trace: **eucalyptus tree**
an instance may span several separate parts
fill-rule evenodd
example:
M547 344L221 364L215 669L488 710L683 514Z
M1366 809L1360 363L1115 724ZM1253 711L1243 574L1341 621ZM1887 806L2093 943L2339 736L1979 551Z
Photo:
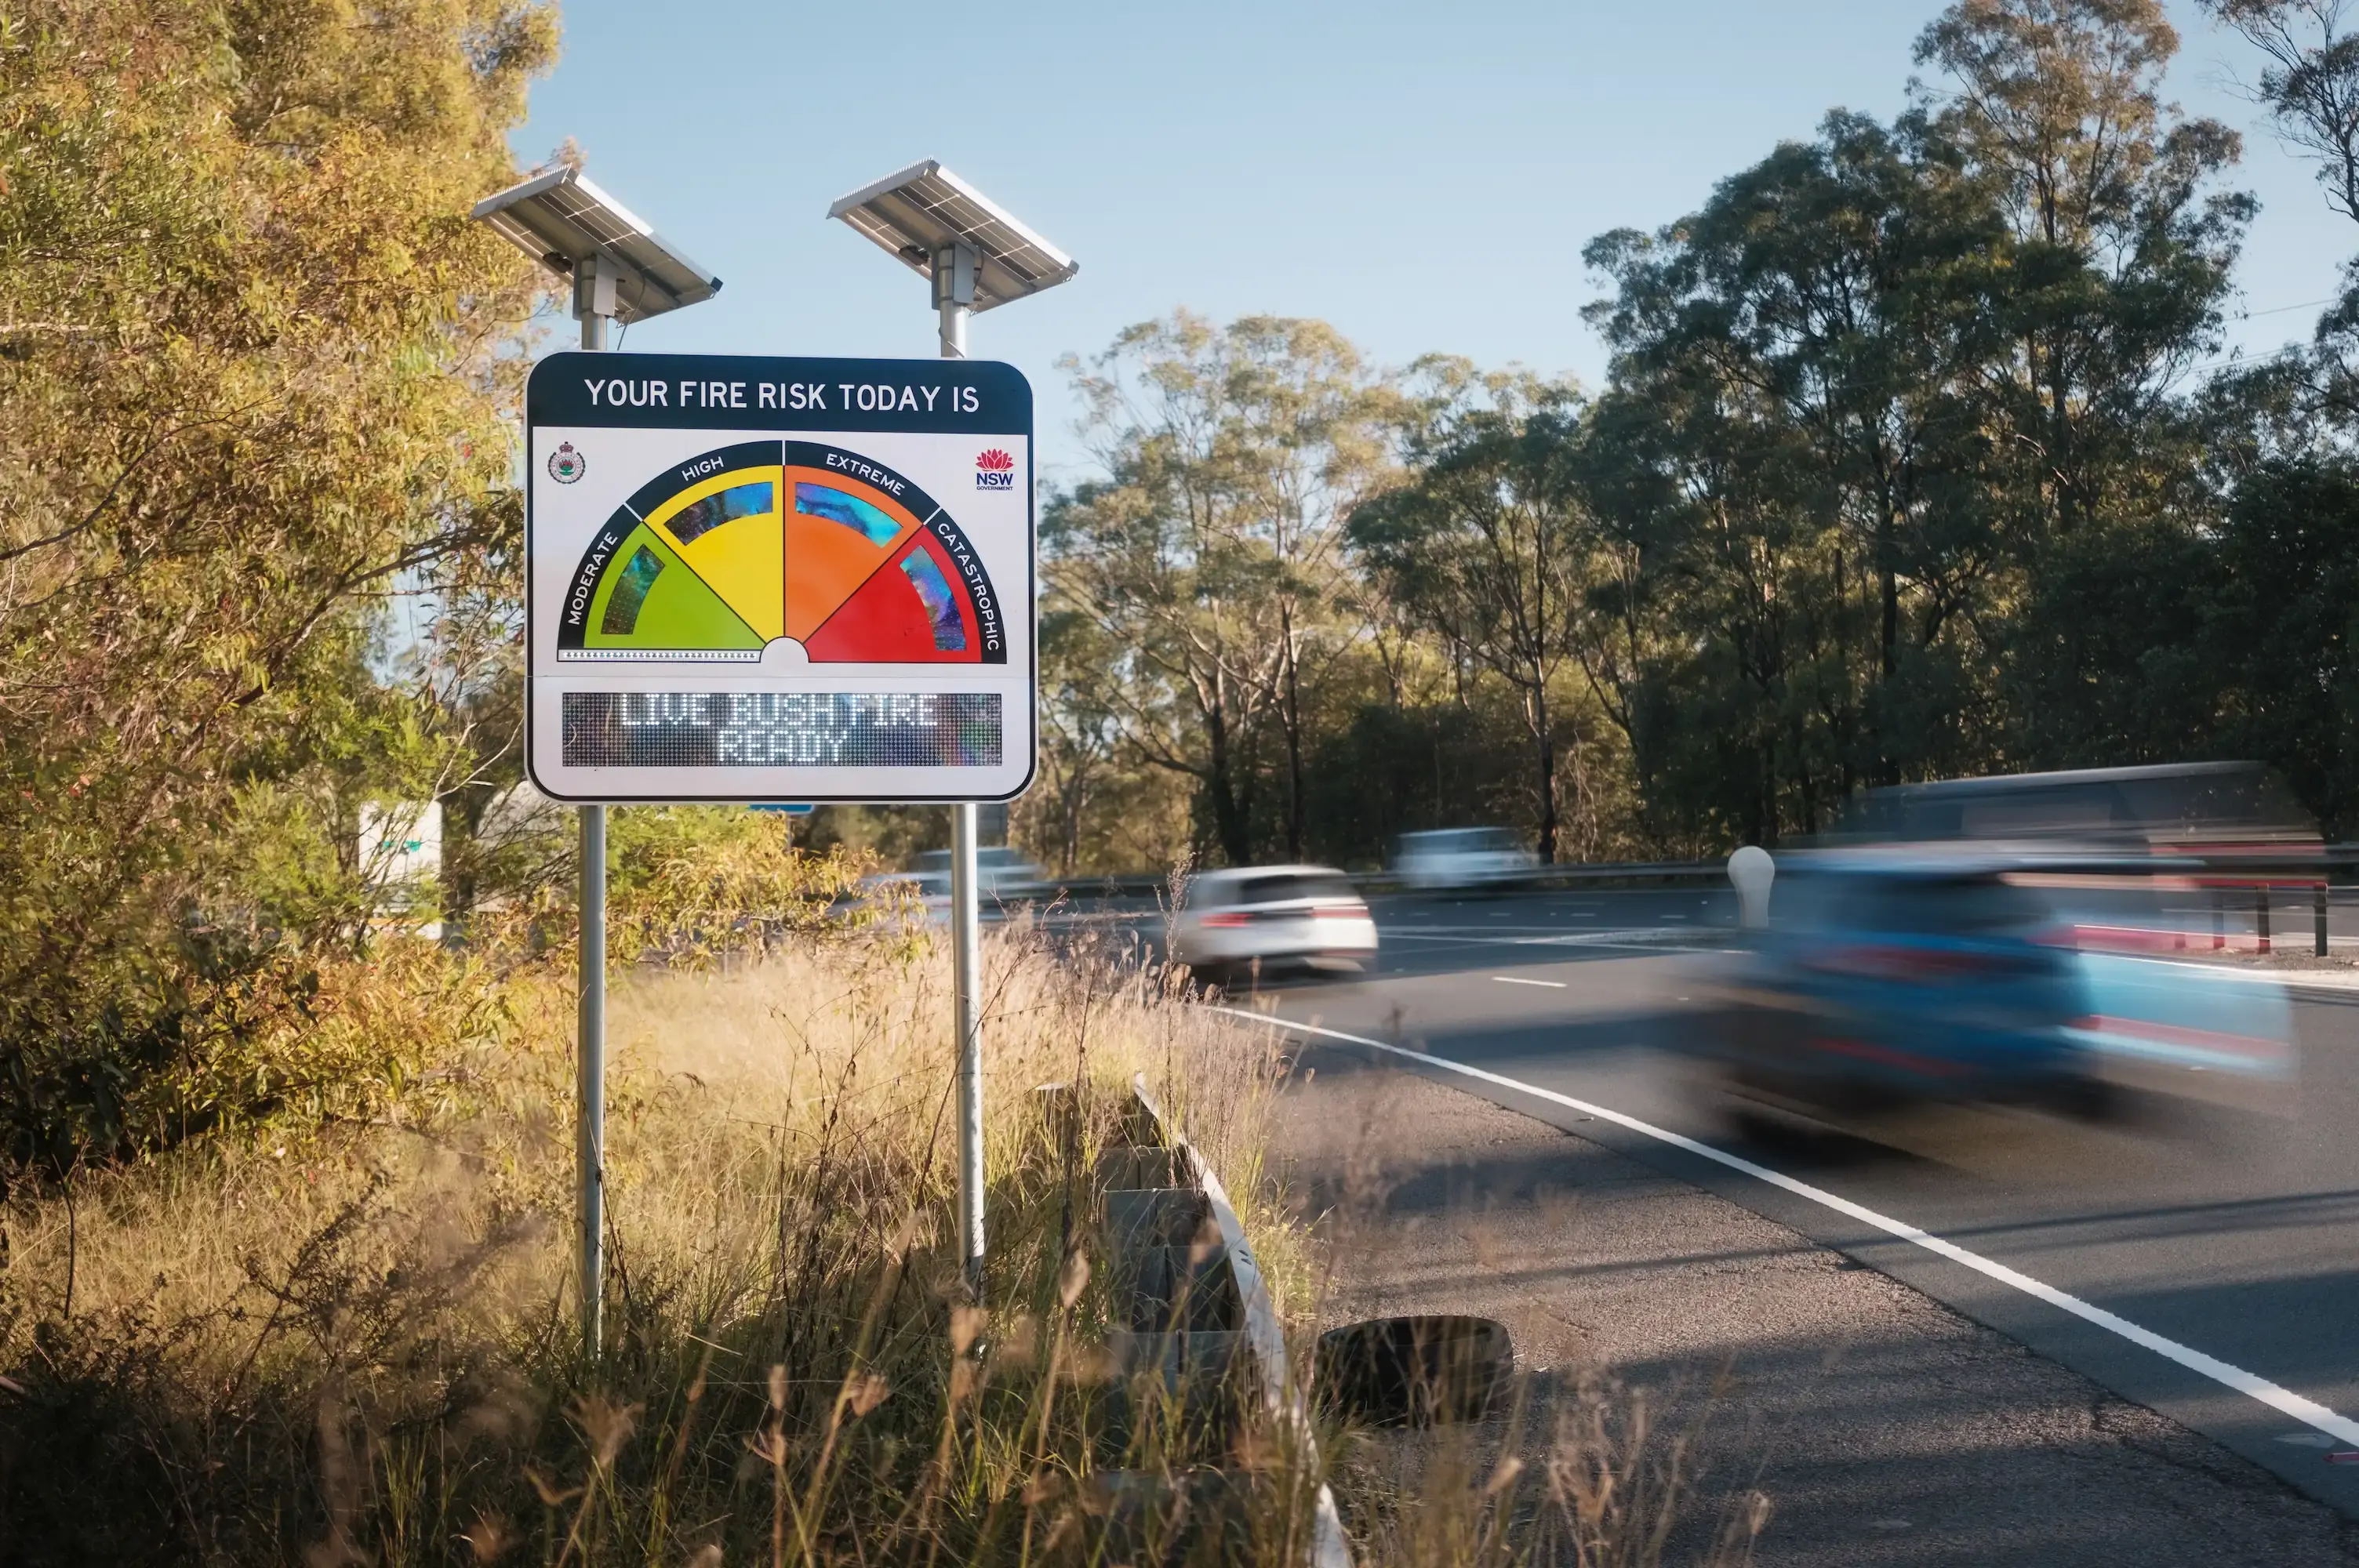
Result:
M1276 773L1277 837L1289 856L1299 856L1305 836L1303 773L1310 696L1351 632L1336 622L1345 602L1341 519L1388 473L1390 392L1345 340L1322 322L1250 317L1222 329L1185 312L1128 329L1088 365L1068 359L1087 407L1083 427L1101 473L1050 500L1041 528L1049 606L1093 623L1112 651L1104 692L1134 753L1149 765L1189 776L1200 787L1215 841L1232 864L1252 860Z
M2203 10L2238 32L2268 62L2247 91L2268 111L2284 143L2311 159L2330 208L2359 223L2359 17L2348 0L2198 0ZM2345 440L2359 419L2359 262L2346 257L2343 294L2318 321L2306 388L2315 411L2337 426Z
M2154 595L2187 540L2208 527L2213 503L2196 481L2205 454L2188 391L2200 363L2219 352L2223 304L2254 200L2223 184L2241 148L2237 134L2212 119L2185 116L2160 98L2162 76L2179 44L2158 0L1959 0L1919 38L1919 61L1940 67L1946 79L1919 89L1915 118L1992 188L2006 230L2005 267L1994 270L1985 297L2005 351L1983 366L1973 391L2001 471L1984 485L2017 519L2011 543L2021 586L1996 661L2008 710L2004 756L2049 762L2147 755L2168 743L2152 731L2137 665L2123 662L2125 647L2152 647L2191 613ZM2155 574L2123 571L2124 563L2157 551Z
M1236 416L1230 432L1234 491L1270 563L1264 585L1276 630L1269 704L1285 753L1284 849L1288 860L1301 860L1307 837L1305 760L1312 716L1309 699L1362 630L1344 553L1344 524L1355 506L1393 481L1397 471L1391 440L1403 406L1390 379L1370 371L1350 341L1322 321L1250 317L1231 326L1227 394Z
M2241 152L2238 135L2214 119L2184 116L2159 98L2163 74L2179 44L2158 0L1958 0L1919 37L1917 60L1941 68L1947 80L1919 87L1915 118L1992 188L2007 232L2005 273L1993 275L1988 298L2008 351L1984 368L1980 388L2001 449L2022 459L2021 481L2041 531L2068 535L2091 516L2155 509L2174 465L2157 451L2183 429L2174 399L2193 366L2218 350L2223 305L2254 200L2217 185Z
M2197 0L2201 9L2245 38L2268 62L2249 91L2273 117L2283 139L2313 160L2331 208L2359 223L2359 29L2350 0Z
M1585 625L1588 574L1596 539L1574 479L1573 448L1579 438L1582 403L1570 387L1495 376L1480 387L1478 399L1451 410L1413 437L1408 449L1414 478L1355 509L1348 521L1352 546L1406 616L1507 683L1519 700L1531 754L1533 791L1538 805L1538 850L1544 862L1556 857L1560 822L1560 733L1549 703L1560 672L1576 665L1577 646Z
M1907 698L1932 651L1957 638L1998 562L1995 525L1979 476L1986 453L1972 403L1960 394L1992 351L1982 288L2000 232L1986 192L1966 170L1908 134L1839 112L1811 142L1789 144L1720 184L1704 208L1651 236L1622 231L1593 242L1587 257L1617 288L1590 314L1614 353L1603 443L1593 466L1603 514L1633 525L1652 515L1640 555L1654 574L1718 605L1710 614L1744 648L1730 666L1761 705L1788 710L1761 734L1788 760L1742 770L1752 780L1795 768L1806 823L1858 783L1890 782L1921 762L1930 744ZM1814 668L1811 695L1793 709L1784 684L1799 659ZM1633 465L1653 465L1651 489ZM1790 574L1808 566L1809 591Z
M1038 778L1018 809L1029 819L1029 839L1054 851L1057 874L1070 879L1078 868L1086 825L1117 766L1122 727L1116 717L1108 674L1122 661L1097 623L1070 609L1059 609L1040 616L1040 734Z
M1624 689L1642 778L1658 807L1744 824L1748 832L1811 826L1858 785L2154 740L2154 729L2125 706L2109 648L2152 633L2164 601L2112 569L2206 516L2197 423L2182 388L2198 356L2212 350L2248 199L2213 188L2236 140L2214 122L2180 118L2157 94L2175 38L2149 0L1959 0L1922 35L1918 58L1947 71L1891 126L1846 113L1722 183L1701 210L1653 234L1608 233L1587 253L1615 290L1591 311L1614 356L1585 460L1594 510L1635 561L1609 674Z

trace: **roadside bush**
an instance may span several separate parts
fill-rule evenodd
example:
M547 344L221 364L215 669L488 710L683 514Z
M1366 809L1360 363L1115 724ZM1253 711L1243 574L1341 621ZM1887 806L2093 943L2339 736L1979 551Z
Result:
M366 924L367 892L354 867L362 801L430 798L499 745L451 728L431 681L387 680L386 609L397 597L431 592L434 652L443 682L489 684L511 640L522 522L505 419L529 360L515 351L545 288L532 265L464 217L473 201L518 175L506 138L557 42L555 12L530 0L25 0L0 18L0 1162L64 1170L266 1108L311 1072L274 1047L336 975L326 957Z
M251 919L193 920L142 970L134 994L87 998L91 1011L36 1030L0 1054L0 1177L52 1178L68 1170L142 1156L209 1133L367 1119L451 1062L515 1044L517 998L571 982L578 921L570 898L576 865L570 844L543 861L538 880L507 890L467 922L463 946L443 946L417 934L416 918L389 919L355 894L353 922L305 942ZM783 819L735 810L676 808L615 813L609 909L609 957L621 963L644 956L691 968L763 956L785 939L850 935L892 912L890 906L846 899L869 862L841 851L818 856L798 849Z

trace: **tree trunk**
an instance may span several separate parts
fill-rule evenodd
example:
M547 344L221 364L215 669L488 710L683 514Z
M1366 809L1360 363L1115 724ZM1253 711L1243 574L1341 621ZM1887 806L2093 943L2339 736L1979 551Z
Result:
M1541 799L1541 816L1537 850L1538 858L1543 865L1555 863L1559 821L1556 790L1556 762L1544 688L1537 680L1526 689L1526 708L1528 725L1536 743L1536 756Z
M1899 600L1896 571L1890 558L1890 545L1887 537L1880 552L1884 557L1879 563L1881 621L1879 639L1879 685L1888 695L1896 679L1899 619ZM1876 748L1878 781L1887 785L1898 783L1899 767L1891 752L1890 738L1885 728L1887 716L1880 716L1877 722Z
M2056 512L2059 532L2069 535L2076 530L2079 508L2073 472L2072 432L2070 421L2070 387L2064 367L2064 356L2051 345L2049 358L2051 414L2048 462L2056 497Z
M1250 862L1249 827L1233 780L1234 762L1224 715L1217 707L1205 713L1208 747L1208 764L1205 786L1212 810L1214 832L1228 865L1242 866Z
M1302 728L1299 677L1299 665L1289 610L1281 613L1281 631L1285 640L1282 674L1284 691L1280 707L1288 755L1288 790L1287 831L1288 859L1298 863L1303 859L1305 823L1301 737Z
M481 822L494 793L485 786L470 783L436 798L442 808L444 876L440 879L442 945L452 949L465 945L479 890L480 848L478 842Z
M1060 862L1059 872L1060 877L1069 880L1072 877L1078 858L1079 828L1086 800L1085 772L1078 767L1070 779L1062 802Z
M1806 836L1817 834L1819 823L1818 789L1809 761L1807 722L1798 718L1793 726L1793 743L1796 757L1795 770L1801 816L1801 829Z

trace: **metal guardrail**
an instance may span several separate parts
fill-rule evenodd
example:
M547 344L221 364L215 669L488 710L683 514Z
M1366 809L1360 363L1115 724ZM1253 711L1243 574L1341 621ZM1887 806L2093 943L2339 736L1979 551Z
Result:
M1696 861L1563 863L1544 867L1490 885L1510 891L1617 881L1638 882L1726 879L1725 859ZM1169 892L1169 876L1136 874L1001 884L998 892L1003 899L1086 898L1158 898ZM1349 881L1363 890L1384 892L1399 891L1407 885L1396 871L1345 872Z
M2309 898L2313 953L2323 957L2329 952L2328 927L2331 886L2359 882L2359 843L2337 843L2289 854L2261 850L2205 857L2216 862L2193 874L2209 888L2221 915L2227 912L2231 894L2249 894L2260 952L2272 951L2272 918L2286 909L2283 892ZM1560 863L1494 885L1506 892L1614 883L1726 882L1725 859L1681 861ZM1046 881L1007 886L1001 895L1009 901L1064 898L1159 899L1169 892L1169 877L1142 875L1103 877L1091 881ZM1399 892L1407 886L1396 871L1347 872L1353 885L1368 892Z
M1563 862L1539 867L1500 886L1515 888L1585 885L1618 881L1636 882L1725 880L1727 860L1722 857L1690 860L1607 862ZM2287 854L2232 852L2222 856L2218 875L2232 878L2239 886L2259 878L2305 884L2322 871L2332 881L2338 871L2345 881L2359 881L2359 842L2324 844L2312 850ZM1169 892L1169 873L1136 873L1006 884L1004 891L1008 897L1150 898ZM1375 891L1396 891L1405 884L1397 871L1346 872L1355 886ZM2167 847L2155 852L2169 855Z
M1724 858L1712 860L1643 862L1566 862L1537 867L1529 871L1488 884L1503 891L1523 891L1619 882L1642 883L1706 880L1725 882L1727 863ZM1373 891L1403 891L1407 885L1397 871L1352 873L1353 884Z
M1169 1379L1194 1374L1245 1375L1246 1394L1315 1473L1318 1463L1316 1438L1300 1388L1289 1371L1286 1338L1249 1240L1218 1175L1151 1097L1140 1074L1131 1087L1136 1114L1134 1146L1107 1151L1103 1158L1137 1186L1109 1186L1103 1200L1125 1307L1135 1329L1120 1336L1118 1352L1129 1372L1158 1368ZM1351 1553L1332 1491L1322 1478L1313 1502L1312 1536L1303 1559L1308 1568L1353 1568Z

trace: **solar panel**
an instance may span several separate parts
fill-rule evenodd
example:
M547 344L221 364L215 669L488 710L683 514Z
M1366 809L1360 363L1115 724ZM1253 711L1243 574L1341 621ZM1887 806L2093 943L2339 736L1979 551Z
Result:
M621 265L615 318L625 324L712 297L722 282L662 240L648 225L572 168L559 168L490 197L476 205L472 216L561 273L603 254Z
M1079 265L935 161L928 159L843 197L830 207L829 217L842 219L921 276L931 278L935 252L951 243L964 243L978 253L975 311L984 310L1067 281L1077 273Z

